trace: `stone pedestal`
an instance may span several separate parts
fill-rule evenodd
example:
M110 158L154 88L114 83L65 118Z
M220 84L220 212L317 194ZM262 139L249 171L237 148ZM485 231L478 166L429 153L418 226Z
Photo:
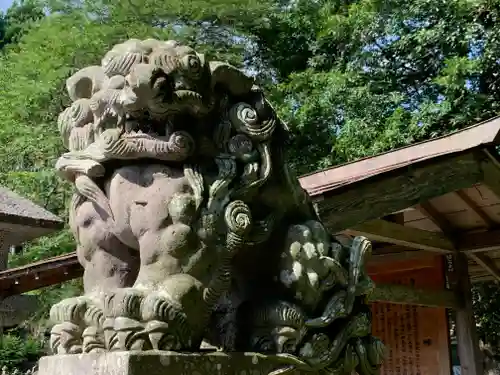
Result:
M110 352L99 354L61 355L46 357L40 359L38 375L267 375L273 371L285 367L263 355L256 353L223 353L219 352L193 353L157 352L152 351L148 352ZM298 375L299 371L291 371L288 375Z

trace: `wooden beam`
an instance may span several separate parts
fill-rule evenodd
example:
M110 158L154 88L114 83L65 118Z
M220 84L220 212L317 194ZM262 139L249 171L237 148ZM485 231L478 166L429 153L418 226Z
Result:
M491 251L500 250L500 230L493 230L485 232L479 232L467 234L460 236L459 241L458 240L459 245L458 250L463 252L470 253L478 253Z
M387 254L373 254L368 262L368 266L385 266L389 262L412 261L419 259L421 259L423 253L416 250L406 251L401 253ZM427 254L429 253L424 253Z
M479 345L472 305L472 298L471 285L468 270L468 261L465 254L456 252L451 258L452 261L448 263L447 273L450 286L453 290L458 304L456 311L456 323L457 333L458 355L460 359L461 371L461 375L483 375L483 365Z
M441 214L437 211L435 207L429 202L424 202L416 206L420 212L431 220L445 235L452 243L455 235L455 230L452 226L450 222Z
M369 260L368 264L372 265L377 264L385 264L389 262L395 262L405 260L413 260L424 257L424 254L416 249L410 249L402 246L394 245L387 245L380 249L374 248L371 256ZM434 256L434 253L424 253L427 255Z
M492 191L496 196L500 198L500 163L496 157L489 151L485 149L483 152L487 159L481 162L481 170L483 171L483 175L481 181L485 183Z
M479 207L464 191L460 190L455 192L456 195L475 213L483 222L487 228L491 228L496 226L496 223L482 210Z
M479 265L483 268L491 275L492 275L497 282L500 281L500 270L496 265L494 261L487 255L483 253L470 253L468 254L471 259L472 259Z
M341 231L367 221L379 218L415 205L456 190L470 187L480 181L483 175L477 156L473 151L465 154L454 155L450 157L437 157L426 163L409 167L402 171L382 174L359 181L354 185L346 184L314 198L316 209L320 217L333 233Z
M367 263L366 270L370 277L377 277L378 275L385 276L392 274L399 274L408 273L410 274L418 270L429 268L436 268L436 257L440 256L440 253L415 251L413 253L418 253L419 257L414 257L395 259L388 259L387 261L383 262L378 261L376 257L372 257Z
M449 253L455 251L454 244L441 233L427 231L381 220L372 220L345 231L347 234L355 236L364 236L371 240L393 244L421 250L433 251L443 253Z
M398 304L406 304L433 307L457 308L456 299L453 292L444 289L439 291L413 288L409 286L392 284L377 285L374 291L369 297L369 301L388 302Z
M431 251L445 253L450 253L457 251L468 253L478 253L497 250L500 250L500 229L484 232L479 232L468 234L458 235L452 243L444 234L437 232L433 232L393 223L378 219L367 222L342 232L348 235L353 236L361 235L366 237L371 240L400 246L406 248L406 250L413 249ZM457 244L455 247L454 242Z
M76 253L69 254L47 259L46 260L20 267L10 269L0 272L0 296L4 297L21 294L30 291L78 278L83 275L83 269L78 262Z

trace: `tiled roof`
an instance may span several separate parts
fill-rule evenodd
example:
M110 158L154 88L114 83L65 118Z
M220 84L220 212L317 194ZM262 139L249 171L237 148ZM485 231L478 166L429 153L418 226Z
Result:
M0 186L0 222L31 226L57 229L62 228L63 224L62 220L55 215L25 198L15 193L10 190Z

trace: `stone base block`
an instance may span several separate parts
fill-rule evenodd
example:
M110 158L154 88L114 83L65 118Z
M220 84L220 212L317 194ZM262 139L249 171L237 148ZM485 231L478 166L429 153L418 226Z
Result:
M273 371L284 367L264 355L257 353L226 353L218 352L196 353L152 352L110 352L99 354L59 355L45 357L40 360L38 375L267 375ZM298 375L299 371L291 371L287 375Z

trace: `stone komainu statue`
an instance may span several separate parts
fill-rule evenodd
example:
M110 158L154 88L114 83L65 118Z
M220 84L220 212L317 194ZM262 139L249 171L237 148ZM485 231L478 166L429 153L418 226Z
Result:
M295 369L343 374L359 373L365 375L378 373L383 355L383 344L371 335L371 315L365 301L374 285L363 269L372 247L366 239L357 237L348 248L335 240L319 220L307 195L289 170L284 151L287 139L287 129L251 78L229 64L208 60L201 54L174 41L132 40L114 46L104 57L100 65L81 69L67 80L67 91L73 103L59 115L58 126L68 152L61 156L56 167L63 177L72 182L75 188L70 207L70 226L77 242L77 255L84 269L85 296L63 300L51 309L51 318L55 323L51 335L51 348L58 354L137 350L199 351L201 346L210 345L225 351L255 351L274 357L282 366L276 373Z

